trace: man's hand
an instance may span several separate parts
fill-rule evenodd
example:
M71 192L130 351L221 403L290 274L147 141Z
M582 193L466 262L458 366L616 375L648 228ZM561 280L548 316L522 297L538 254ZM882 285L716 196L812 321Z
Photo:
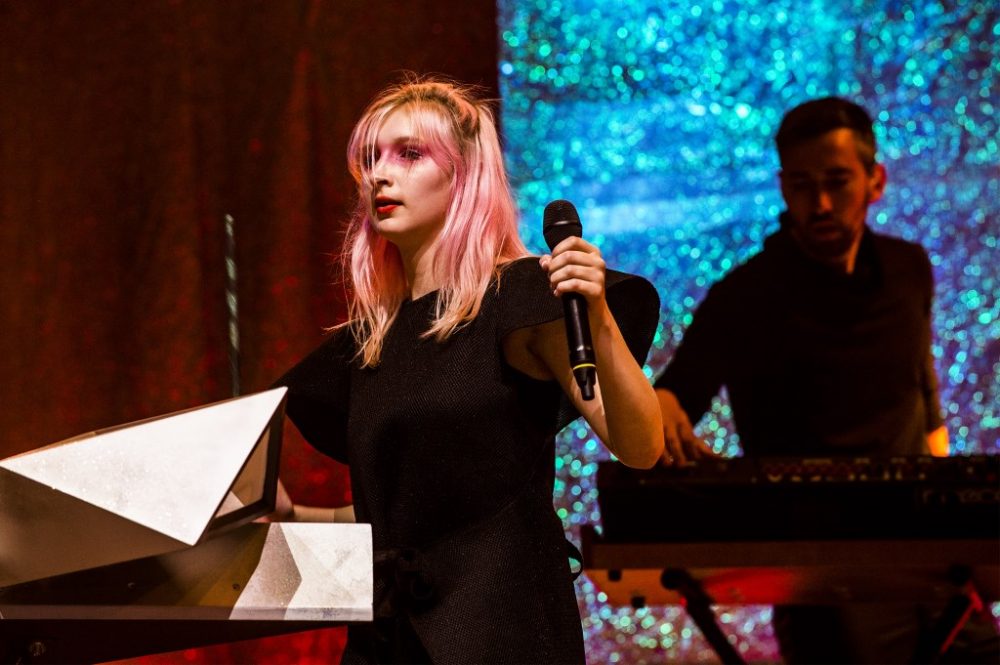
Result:
M696 436L687 414L680 405L676 397L671 391L659 388L655 391L660 407L664 429L665 449L660 463L666 466L681 465L691 460L704 459L716 459L720 457L700 438Z
M946 426L943 425L927 434L927 441L929 450L933 456L944 457L948 456L950 452L949 437Z

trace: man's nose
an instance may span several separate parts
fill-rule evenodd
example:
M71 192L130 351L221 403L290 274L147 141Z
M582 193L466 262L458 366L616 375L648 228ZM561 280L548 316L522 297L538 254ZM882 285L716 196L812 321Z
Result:
M833 209L832 195L824 187L816 188L814 206L815 208L814 213L830 213Z

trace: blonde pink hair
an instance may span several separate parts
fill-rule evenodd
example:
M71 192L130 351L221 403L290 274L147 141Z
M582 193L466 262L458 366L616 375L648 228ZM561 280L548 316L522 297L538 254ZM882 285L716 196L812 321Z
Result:
M508 181L494 119L488 104L476 97L472 89L443 79L410 79L386 89L372 101L353 130L348 147L348 167L358 186L358 198L348 231L345 262L351 288L348 323L355 338L363 367L378 365L384 340L403 302L409 295L400 254L395 246L377 233L373 220L372 179L371 169L377 136L387 117L394 112L409 112L416 136L429 148L431 158L451 176L451 196L443 228L437 238L432 269L434 281L440 285L434 319L425 335L442 341L478 315L488 285L503 264L528 253L517 232L518 215Z

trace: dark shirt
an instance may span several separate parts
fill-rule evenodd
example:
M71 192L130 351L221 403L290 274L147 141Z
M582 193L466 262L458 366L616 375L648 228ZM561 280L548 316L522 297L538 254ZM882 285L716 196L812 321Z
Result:
M766 239L763 250L715 284L697 310L683 340L656 386L674 391L693 424L701 418L722 386L728 390L735 422L746 455L910 455L927 453L926 434L942 424L931 354L930 314L933 291L932 269L925 251L918 245L865 230L853 273L848 275L806 258L785 228Z

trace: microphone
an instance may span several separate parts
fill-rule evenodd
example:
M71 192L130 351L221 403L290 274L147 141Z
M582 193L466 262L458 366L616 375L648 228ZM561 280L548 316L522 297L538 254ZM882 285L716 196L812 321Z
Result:
M596 366L591 334L586 300L580 293L567 293L562 296L571 368L584 400L592 400L594 396L594 387L596 380ZM567 200L555 200L545 206L543 218L543 235L550 250L570 236L582 237L582 226L575 206Z

